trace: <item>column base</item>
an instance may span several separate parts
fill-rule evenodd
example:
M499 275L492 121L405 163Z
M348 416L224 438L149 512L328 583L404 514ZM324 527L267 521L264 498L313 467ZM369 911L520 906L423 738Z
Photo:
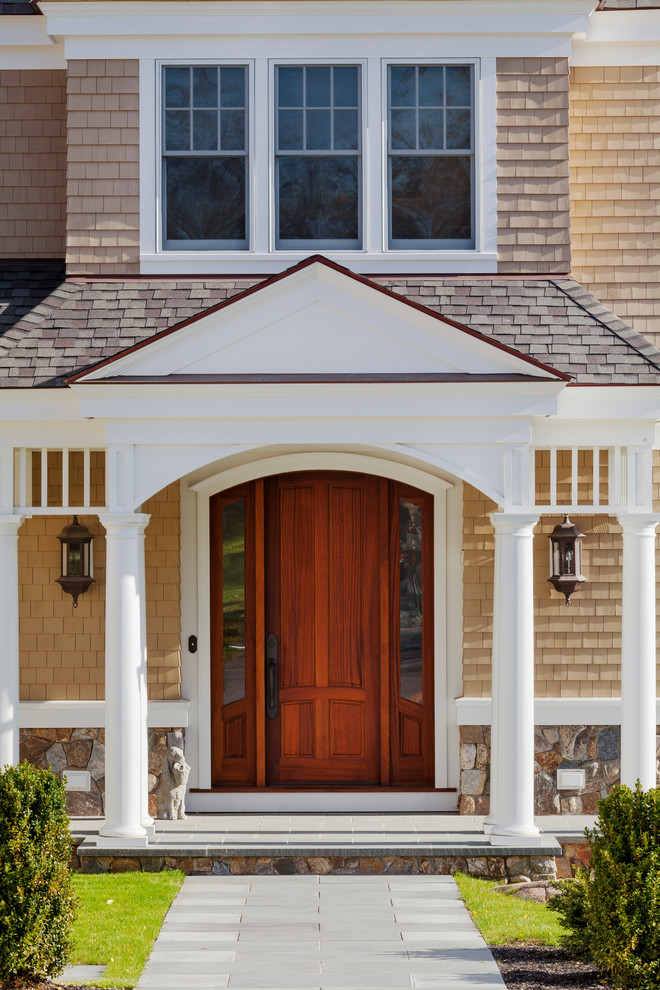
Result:
M483 826L483 832L488 835L491 834L493 830L496 826L496 822L492 822L484 821Z
M499 830L496 824L489 835L489 841L491 845L496 846L539 847L547 845L549 840L547 835L542 835L536 826L526 827L513 827L502 826Z
M139 837L116 836L99 835L95 840L97 848L117 849L148 848L148 835L138 836Z
M146 832L148 837L154 837L156 833L155 823L152 818L149 822L143 820L142 825Z

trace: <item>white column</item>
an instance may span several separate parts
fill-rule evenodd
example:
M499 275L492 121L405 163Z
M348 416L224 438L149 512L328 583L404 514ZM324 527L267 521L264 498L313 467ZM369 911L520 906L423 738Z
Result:
M539 829L534 825L534 673L533 602L533 529L538 517L527 514L496 513L490 517L495 529L495 573L498 585L495 595L494 635L497 639L494 648L497 665L493 730L496 738L496 821L490 833L490 842L495 845L539 845Z
M149 813L148 758L148 694L147 661L146 618L146 607L141 609L141 691L142 737L143 749L141 761L142 765L141 804L141 823L149 836L155 835L155 826L153 817ZM140 543L140 553L141 587L145 588L146 582L145 543L143 539Z
M143 613L145 609L145 588L143 560L144 532L150 516L142 514L101 515L100 520L106 531L106 590L105 707L106 734L105 751L105 820L97 844L107 846L147 846L147 833L142 823L143 757L146 751L145 722L143 706L144 678Z
M491 833L497 821L497 731L499 723L497 712L497 691L499 667L497 648L499 632L498 618L500 606L501 585L499 579L499 568L500 554L496 551L494 563L493 610L493 626L491 660L491 724L490 761L490 785L489 812L484 821L484 833L489 834Z
M633 788L638 778L645 790L656 787L656 603L655 532L659 516L644 514L622 514L618 518L623 530L621 696L621 783Z
M7 765L17 765L19 761L19 624L18 601L18 529L24 519L21 515L0 516L0 574L2 578L2 586L0 594L0 635L2 639L2 648L0 652L0 767Z

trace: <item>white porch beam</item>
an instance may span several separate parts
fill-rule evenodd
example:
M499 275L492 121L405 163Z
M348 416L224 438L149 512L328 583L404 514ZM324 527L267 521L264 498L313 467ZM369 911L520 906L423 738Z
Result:
M13 515L9 516L3 515L0 519L0 573L3 583L0 599L0 629L2 637L2 649L0 653L0 767L7 765L17 765L19 761L19 622L18 599L18 529L24 517Z
M496 822L491 827L490 842L494 845L515 844L534 846L540 843L539 831L534 822L534 651L533 628L533 530L538 517L527 514L494 513L490 516L495 532L495 573L497 581L494 604L493 650L496 662L494 722L492 733L495 749Z
M144 782L143 761L146 750L146 706L142 698L146 687L144 675L145 641L145 625L142 617L145 610L144 533L150 516L143 514L100 515L100 521L106 531L106 638L105 681L106 731L105 822L100 832L97 844L102 846L147 845L147 831L142 823L143 807L142 791Z
M621 783L633 788L638 778L645 790L656 787L656 645L655 532L660 516L633 513L619 515L618 520L623 530L621 698Z

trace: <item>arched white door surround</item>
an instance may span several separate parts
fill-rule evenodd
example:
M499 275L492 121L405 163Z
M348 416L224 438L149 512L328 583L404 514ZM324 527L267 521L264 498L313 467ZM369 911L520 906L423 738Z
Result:
M328 450L280 453L264 452L266 456L239 465L235 465L191 485L182 481L182 614L183 692L191 700L191 720L187 743L197 778L192 787L209 788L211 784L210 608L209 531L209 499L217 493L259 478L296 471L352 471L396 480L429 492L434 497L434 524L435 706L436 720L435 731L436 787L452 787L458 784L458 731L455 724L455 698L461 692L461 565L462 487L407 464L398 463L387 456ZM197 810L227 808L228 795L190 795ZM190 633L198 637L198 652L192 656L186 649ZM336 797L326 799L328 810L337 806Z

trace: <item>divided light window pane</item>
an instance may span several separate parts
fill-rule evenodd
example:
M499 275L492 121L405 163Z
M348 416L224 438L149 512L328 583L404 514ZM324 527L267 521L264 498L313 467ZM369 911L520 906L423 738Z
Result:
M319 66L288 65L276 67L276 150L277 246L291 249L312 247L359 248L361 239L360 70L357 65Z
M226 65L222 66L166 66L163 70L163 132L164 246L182 249L247 248L247 66Z
M472 214L474 157L473 132L473 71L471 65L390 65L388 72L388 155L390 248L470 248L474 247Z

